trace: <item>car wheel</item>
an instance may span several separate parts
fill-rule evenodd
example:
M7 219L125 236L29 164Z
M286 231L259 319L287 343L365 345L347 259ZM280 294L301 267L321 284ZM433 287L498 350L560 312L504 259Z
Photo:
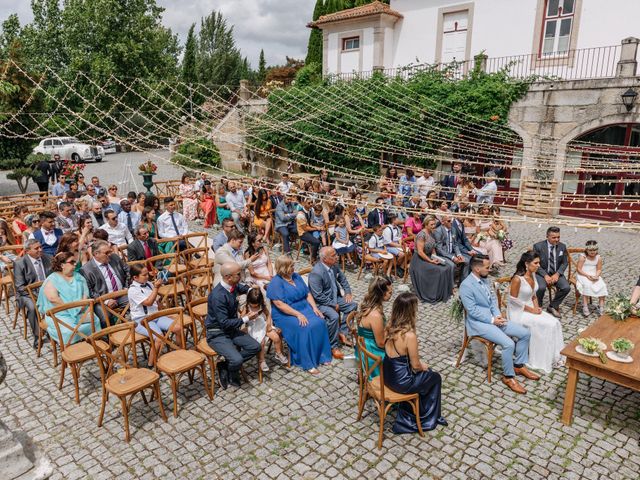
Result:
M81 160L80 156L76 153L73 153L71 157L72 161L75 163L79 163Z
M95 162L98 163L102 161L102 157L99 156L95 158Z

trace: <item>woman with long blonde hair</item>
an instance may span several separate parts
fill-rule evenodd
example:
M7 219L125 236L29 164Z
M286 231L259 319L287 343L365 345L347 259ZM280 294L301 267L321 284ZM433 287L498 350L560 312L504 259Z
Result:
M419 414L422 430L433 430L438 425L448 426L447 422L441 414L441 376L420 359L416 326L416 322L418 311L418 297L410 292L404 292L397 297L393 304L391 317L385 328L385 356L382 363L385 386L398 393L407 394L419 393ZM415 414L410 403L404 402L399 405L398 412L393 428L394 433L414 433L419 431Z

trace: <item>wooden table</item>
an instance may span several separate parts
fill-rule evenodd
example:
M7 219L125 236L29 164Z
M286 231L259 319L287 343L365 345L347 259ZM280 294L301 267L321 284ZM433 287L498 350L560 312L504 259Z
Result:
M568 376L562 416L562 422L566 425L570 425L572 420L579 371L640 392L640 318L632 317L623 322L617 322L607 315L603 315L564 348L561 353L566 356L566 365L568 369ZM611 342L616 338L624 337L632 341L636 346L632 353L633 363L620 363L607 358L607 363L603 364L598 357L591 357L578 353L575 349L578 339L589 337L601 339L607 346L607 351L611 350Z

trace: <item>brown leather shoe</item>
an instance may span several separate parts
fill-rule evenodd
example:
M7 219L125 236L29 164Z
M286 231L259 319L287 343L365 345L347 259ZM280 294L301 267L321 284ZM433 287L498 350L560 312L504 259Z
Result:
M524 366L518 368L514 368L514 370L517 375L521 375L528 379L536 381L540 379L539 375L530 371Z
M342 351L336 348L332 350L332 355L334 359L336 359L340 360L344 359L344 355Z
M506 385L513 391L516 393L521 394L526 394L526 389L514 378L503 377L502 382Z
M344 345L348 347L353 347L353 343L349 340L348 339L344 334L340 333L339 332L338 338L340 342Z

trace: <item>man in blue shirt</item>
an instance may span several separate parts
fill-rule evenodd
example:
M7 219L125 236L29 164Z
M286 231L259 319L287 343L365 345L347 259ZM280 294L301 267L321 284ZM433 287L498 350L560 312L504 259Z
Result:
M63 175L59 175L58 180L60 181L52 187L51 194L54 196L59 197L63 196L66 191L69 191L70 187L66 183L66 177Z

